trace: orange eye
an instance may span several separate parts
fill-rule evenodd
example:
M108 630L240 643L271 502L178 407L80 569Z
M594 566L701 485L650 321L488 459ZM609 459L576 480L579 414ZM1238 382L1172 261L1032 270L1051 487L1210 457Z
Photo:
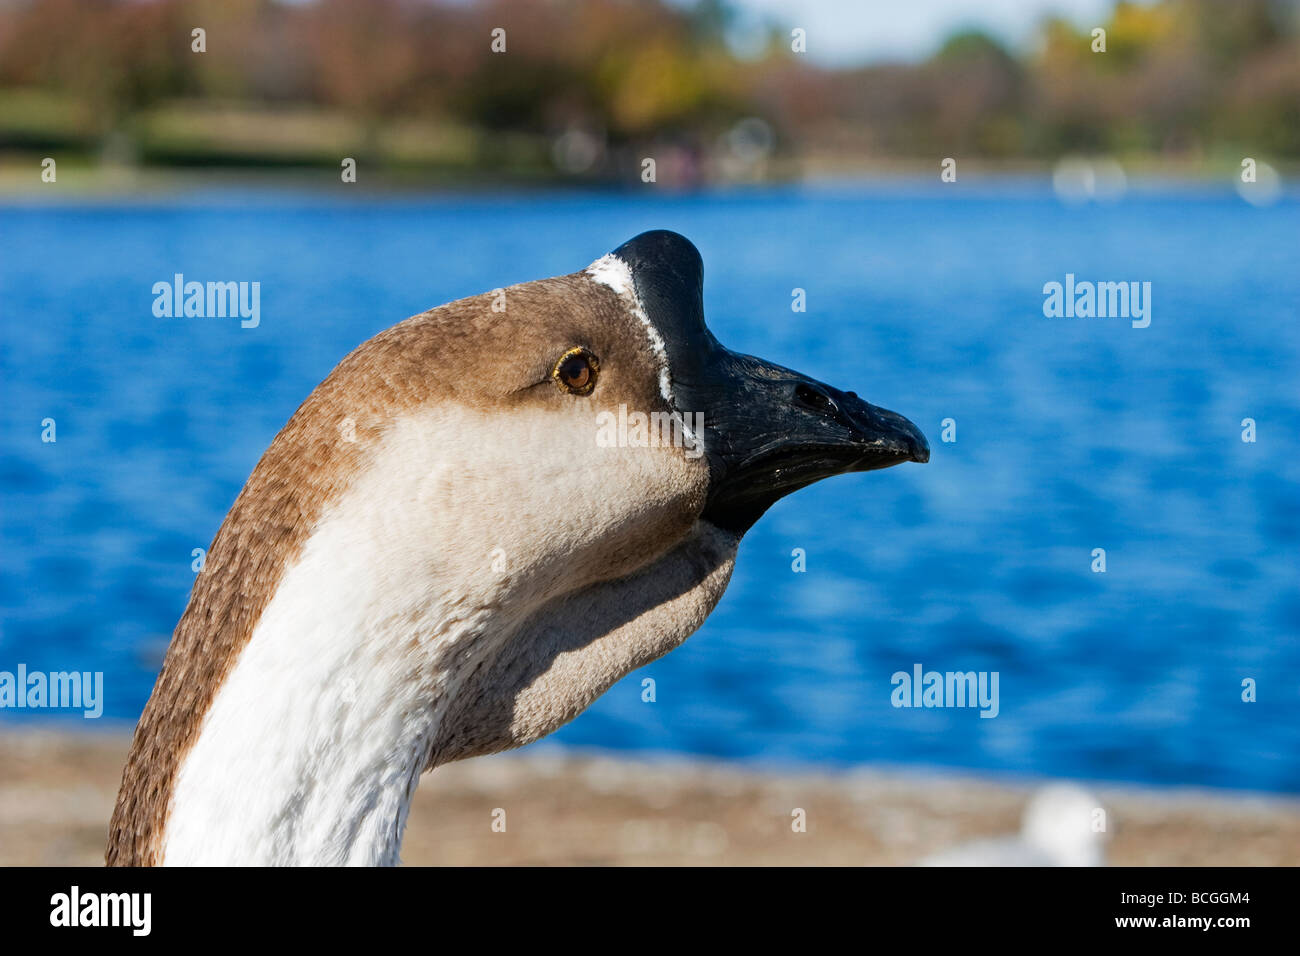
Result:
M598 360L590 351L581 347L575 347L565 352L556 363L551 376L561 388L572 394L587 395L595 388L599 367Z

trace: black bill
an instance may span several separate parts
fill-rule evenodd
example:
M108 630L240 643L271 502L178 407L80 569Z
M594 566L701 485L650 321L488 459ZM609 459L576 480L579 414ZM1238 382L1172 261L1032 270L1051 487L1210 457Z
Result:
M875 470L908 461L928 462L930 446L917 426L899 414L785 368L725 349L705 327L702 300L702 262L696 248L685 238L669 231L642 233L613 252L628 265L647 317L664 341L672 374L673 399L679 412L703 414L704 446L711 470L710 490L704 517L722 528L744 533L776 500L800 488L836 474Z

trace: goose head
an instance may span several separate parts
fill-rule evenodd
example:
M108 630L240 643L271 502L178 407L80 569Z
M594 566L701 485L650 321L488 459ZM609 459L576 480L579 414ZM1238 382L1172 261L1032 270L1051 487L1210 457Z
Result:
M137 730L111 828L108 860L121 863L395 863L409 801L422 772L439 764L527 744L569 721L621 677L676 647L701 625L726 588L741 537L779 498L824 477L929 459L925 438L906 418L794 371L723 348L703 322L702 259L685 237L662 231L639 235L578 273L510 287L444 305L401 322L358 347L309 395L260 460L212 544Z

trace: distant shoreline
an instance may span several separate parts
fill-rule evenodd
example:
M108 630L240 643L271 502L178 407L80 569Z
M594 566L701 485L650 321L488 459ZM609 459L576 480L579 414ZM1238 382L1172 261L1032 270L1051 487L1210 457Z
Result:
M39 158L20 163L11 155L0 161L0 199L164 198L200 191L289 191L311 196L328 195L357 200L425 194L432 196L527 196L542 193L607 194L622 197L648 195L663 197L735 190L868 185L935 186L935 193L958 198L982 188L1032 183L1051 189L1054 164L1031 162L1001 163L962 159L957 183L941 183L935 158L863 161L841 157L808 157L775 167L766 178L746 181L706 180L680 185L569 178L556 174L493 176L466 170L440 172L380 169L353 183L341 183L333 166L123 166L68 163L59 164L55 183L41 182ZM1220 163L1169 162L1157 156L1123 160L1130 192L1218 187L1230 193L1235 185L1234 168ZM1282 165L1283 196L1294 195L1300 166Z

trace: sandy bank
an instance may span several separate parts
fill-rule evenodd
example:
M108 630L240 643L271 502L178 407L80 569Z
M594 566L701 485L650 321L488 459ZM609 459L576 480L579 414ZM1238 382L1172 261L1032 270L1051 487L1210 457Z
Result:
M847 774L772 774L709 763L649 763L527 751L448 766L424 778L413 808L402 855L407 864L791 864L906 864L965 840L1015 832L1030 788L973 778L864 771ZM98 864L129 738L124 735L79 736L8 730L0 735L0 865ZM1109 809L1111 824L1110 862L1119 865L1300 865L1300 801L1239 795L1098 786L1092 788ZM792 809L806 810L807 833L791 832ZM493 811L505 810L506 832L493 832Z

